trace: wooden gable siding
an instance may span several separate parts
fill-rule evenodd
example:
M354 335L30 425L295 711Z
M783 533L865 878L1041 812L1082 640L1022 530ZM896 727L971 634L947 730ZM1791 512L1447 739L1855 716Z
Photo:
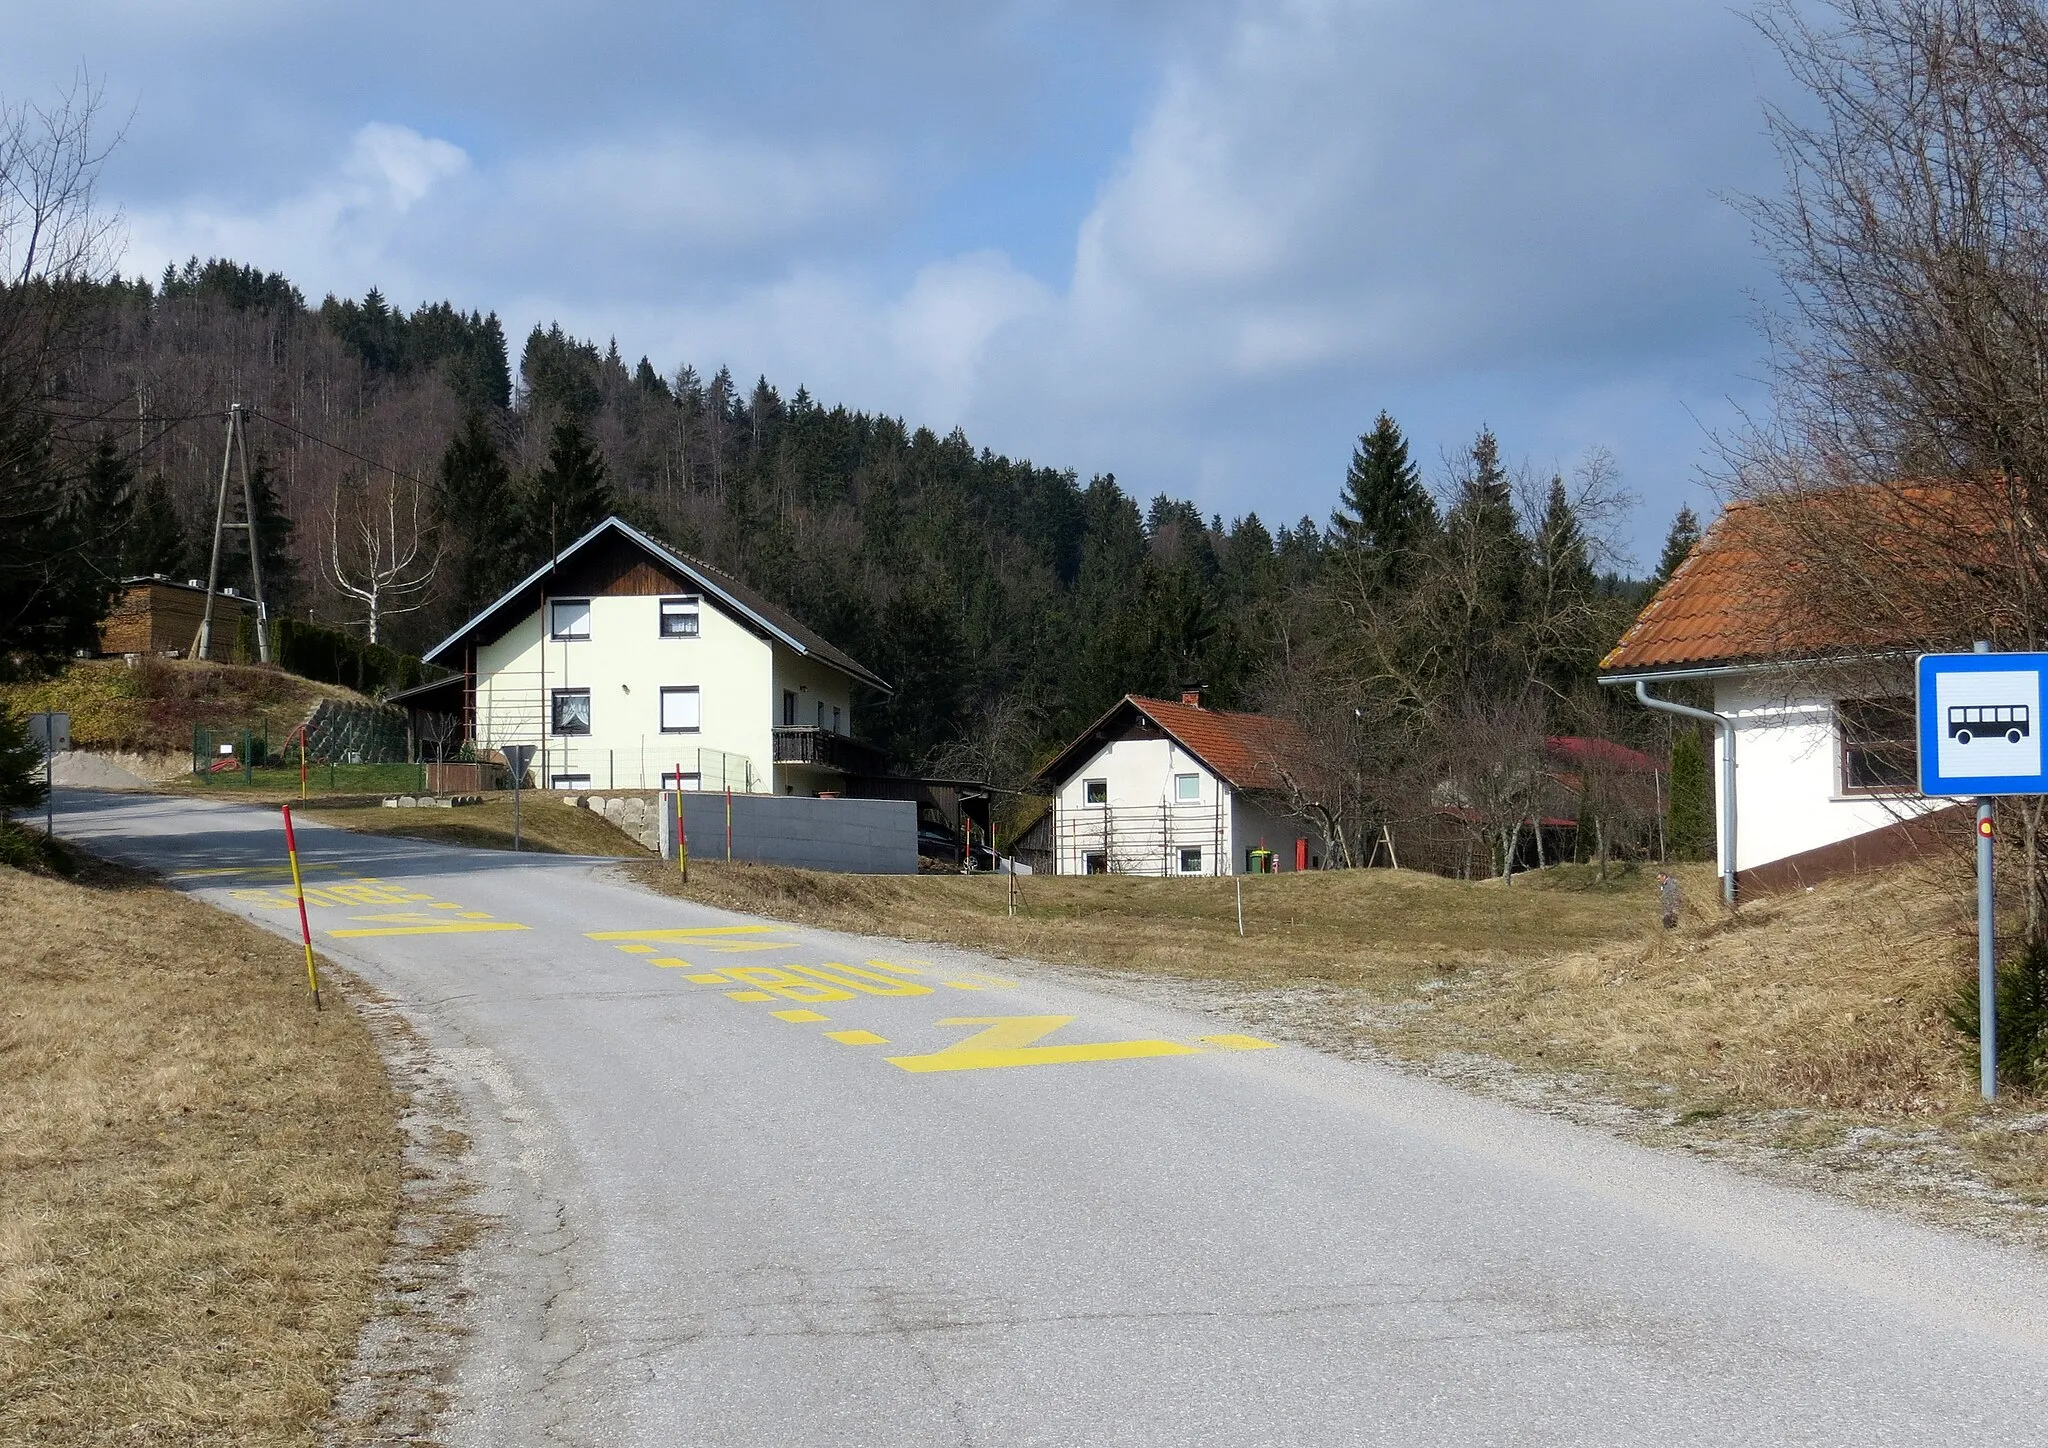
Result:
M646 596L693 592L690 585L626 540L615 535L602 539L563 564L546 586L550 596Z

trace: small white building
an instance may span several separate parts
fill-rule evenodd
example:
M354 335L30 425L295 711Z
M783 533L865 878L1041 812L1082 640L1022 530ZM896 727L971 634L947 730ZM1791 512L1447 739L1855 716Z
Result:
M1843 872L1891 863L1920 851L1931 837L1922 817L1950 803L1919 796L1912 656L1846 655L1788 625L1774 613L1781 593L1749 535L1759 503L1737 502L1728 507L1601 664L1602 683L1633 687L1648 703L1707 708L1714 737L1711 764L1716 800L1717 865L1739 896L1790 888Z
M785 612L718 570L673 552L613 516L599 524L427 652L425 660L460 671L460 680L407 692L413 708L432 708L436 691L453 703L458 682L463 733L481 753L520 743L538 747L532 772L539 787L557 789L695 789L807 794L844 789L848 777L881 773L877 752L851 738L855 688L889 693L886 683Z
M1207 708L1198 691L1187 691L1177 703L1128 695L1040 772L1039 780L1053 795L1047 846L1056 874L1226 875L1247 872L1266 860L1275 871L1322 867L1325 846L1303 823L1286 812L1276 750L1293 737L1284 720Z

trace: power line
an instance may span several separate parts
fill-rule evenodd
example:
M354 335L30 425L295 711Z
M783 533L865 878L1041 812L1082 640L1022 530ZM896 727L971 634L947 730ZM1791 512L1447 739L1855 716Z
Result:
M413 475L284 421L259 410L244 405L245 412L308 441L324 446L373 468L381 470L424 489L432 485Z

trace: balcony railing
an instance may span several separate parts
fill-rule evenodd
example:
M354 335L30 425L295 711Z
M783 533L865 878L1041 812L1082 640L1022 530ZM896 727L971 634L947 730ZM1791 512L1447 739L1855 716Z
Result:
M813 727L778 727L773 730L773 756L776 763L803 765L857 775L871 775L883 773L886 761L882 752L842 734Z

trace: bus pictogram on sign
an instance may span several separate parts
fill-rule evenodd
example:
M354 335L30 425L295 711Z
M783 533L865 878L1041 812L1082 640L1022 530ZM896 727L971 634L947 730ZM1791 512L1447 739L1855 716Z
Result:
M1950 707L1947 711L1947 731L1949 738L1962 745L1968 745L1975 739L2003 738L2007 743L2016 744L2031 734L2031 708L2025 705L1966 705Z

